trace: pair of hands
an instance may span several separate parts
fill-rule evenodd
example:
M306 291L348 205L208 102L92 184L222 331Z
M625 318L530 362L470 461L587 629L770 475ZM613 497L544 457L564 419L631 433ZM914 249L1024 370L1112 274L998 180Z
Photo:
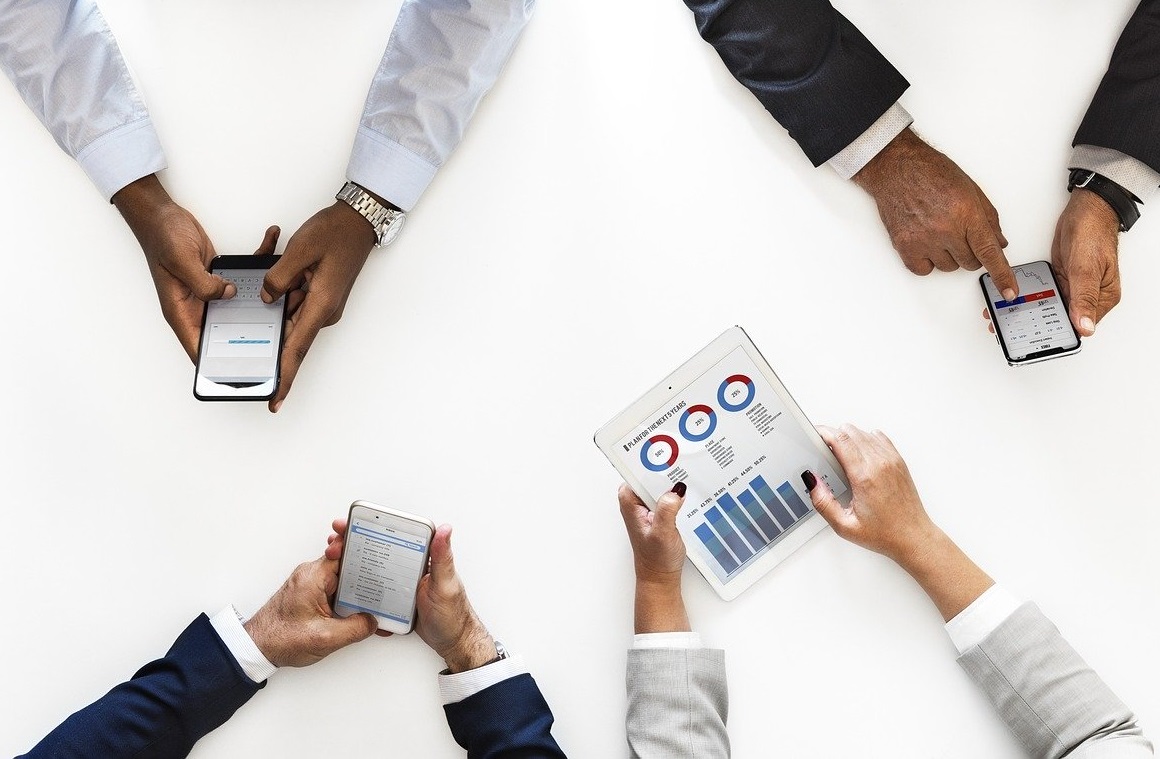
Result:
M1003 251L1007 245L996 210L979 186L948 157L930 146L907 128L855 175L854 180L873 197L891 241L909 271L925 276L937 268L943 271L988 269L999 291L1009 300L1018 295L1018 284ZM1096 324L1121 300L1117 253L1119 219L1108 204L1089 190L1076 189L1058 220L1050 255L1074 326L1084 337L1094 334Z
M374 245L376 237L370 224L347 204L338 201L309 218L290 239L278 263L267 272L261 296L267 304L288 295L288 319L281 362L279 392L269 403L270 412L278 411L289 392L302 363L321 328L338 323L356 279ZM129 184L113 196L113 201L140 243L156 289L162 313L191 360L196 360L204 302L235 297L235 285L207 271L216 253L213 244L196 218L172 199L154 174ZM278 226L268 228L256 254L274 254L280 233Z
M331 603L338 586L338 569L347 525L345 519L335 519L323 557L299 565L283 585L244 626L265 657L276 666L307 666L346 646L380 633L375 618L368 614L357 614L344 618L334 615ZM494 641L470 604L463 584L456 570L451 545L451 526L442 524L433 537L430 553L430 570L418 583L416 633L445 661L452 674L480 667L496 657Z
M868 433L848 424L836 429L823 426L816 428L844 470L852 495L848 506L842 505L825 483L808 471L801 474L815 508L841 538L890 558L915 578L949 621L994 583L939 529L926 513L907 466L889 438L879 430ZM637 582L636 633L689 630L679 589L686 550L674 522L683 502L683 482L675 490L659 498L656 510L650 511L626 484L619 491L620 508L633 550Z

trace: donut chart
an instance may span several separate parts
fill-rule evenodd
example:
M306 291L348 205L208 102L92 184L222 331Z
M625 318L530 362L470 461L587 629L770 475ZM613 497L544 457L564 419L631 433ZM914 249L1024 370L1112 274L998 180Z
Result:
M700 404L689 407L681 416L678 424L681 435L690 442L698 442L704 440L714 433L717 423L717 413L709 406Z
M742 411L752 403L756 393L756 388L751 378L742 374L736 374L728 377L722 382L718 389L717 398L719 405L727 411L732 412ZM741 399L737 400L742 395Z
M642 465L651 472L662 472L674 465L678 457L679 450L676 440L671 436L664 434L658 434L648 439L641 449L640 458Z

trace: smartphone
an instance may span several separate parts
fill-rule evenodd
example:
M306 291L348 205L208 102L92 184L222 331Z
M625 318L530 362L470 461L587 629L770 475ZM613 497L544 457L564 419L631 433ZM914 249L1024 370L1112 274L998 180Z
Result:
M427 570L430 545L436 526L426 518L359 500L351 504L340 564L338 587L333 606L337 616L346 617L363 611L377 617L380 630L401 634L410 633L414 627L418 583Z
M279 368L286 312L286 296L271 304L264 303L260 296L263 280L267 272L280 258L275 255L234 255L214 257L210 271L234 283L238 292L232 299L211 301L205 304L195 372L194 395L200 401L251 400L269 400L275 396L279 382Z
M1059 289L1053 269L1048 261L1038 261L1013 267L1020 294L1009 302L999 293L990 275L985 273L980 280L997 339L1003 350L1009 365L1019 366L1078 353L1081 348L1081 339L1073 327Z

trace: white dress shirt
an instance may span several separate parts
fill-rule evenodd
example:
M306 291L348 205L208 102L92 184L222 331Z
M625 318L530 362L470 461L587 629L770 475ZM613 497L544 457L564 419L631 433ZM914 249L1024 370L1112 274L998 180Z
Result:
M267 660L243 626L244 618L231 604L210 618L211 625L248 678L255 683L262 683L279 669ZM455 674L439 674L438 679L442 705L457 703L495 684L529 671L521 656L513 656L474 669Z
M348 178L408 211L413 206L459 142L482 97L493 86L531 15L535 0L405 0L369 92L348 168ZM0 0L0 65L63 150L76 159L106 199L131 182L167 167L158 136L107 24L93 0L40 0L36 2Z
M1133 194L1140 203L1144 203L1160 185L1160 173L1141 161L1113 149L1087 145L1078 145L1073 148L1068 164L1068 169L1082 169L1095 172L1110 179ZM856 174L894 138L913 123L913 119L900 103L896 103L862 134L826 163L844 179L850 179Z

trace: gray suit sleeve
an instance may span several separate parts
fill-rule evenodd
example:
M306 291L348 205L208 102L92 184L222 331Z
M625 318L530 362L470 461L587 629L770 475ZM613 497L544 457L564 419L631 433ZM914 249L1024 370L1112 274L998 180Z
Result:
M985 693L1003 719L1033 757L1069 757L1073 759L1139 759L1153 756L1153 747L1137 725L1135 716L1063 638L1057 629L1034 604L1025 603L979 644L959 657L958 663Z
M727 730L728 695L723 650L696 648L692 649L629 649L626 681L628 701L626 726L631 757L689 758L728 757L730 752Z

